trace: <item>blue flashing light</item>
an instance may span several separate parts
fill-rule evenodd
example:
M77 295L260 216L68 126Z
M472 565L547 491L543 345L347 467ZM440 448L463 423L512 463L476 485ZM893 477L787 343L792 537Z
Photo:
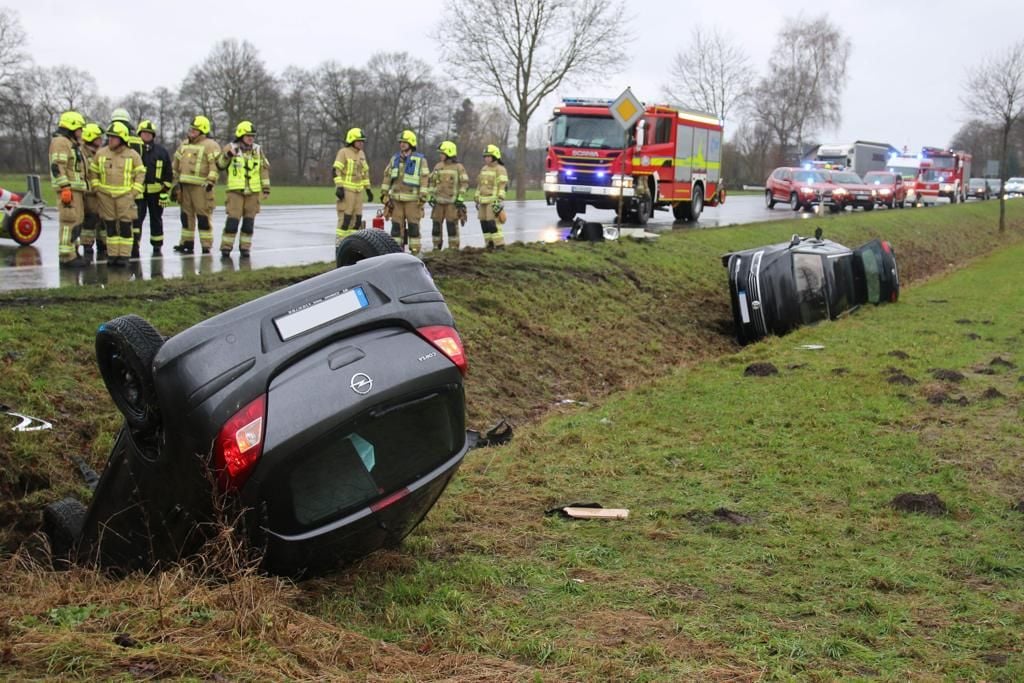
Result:
M805 162L807 163L804 163L803 168L806 170L811 170L812 166L813 165L809 162Z
M605 171L597 171L596 173L596 177L600 178L604 178L607 175Z
M572 171L566 171L565 173L566 177L570 179L575 178L575 173Z

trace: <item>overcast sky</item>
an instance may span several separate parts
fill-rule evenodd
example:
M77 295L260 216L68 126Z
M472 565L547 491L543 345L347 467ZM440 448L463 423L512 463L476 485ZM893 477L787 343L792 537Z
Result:
M747 51L760 73L764 73L776 36L786 17L826 15L849 36L853 44L841 126L822 133L822 142L849 142L857 139L887 142L898 147L945 146L967 117L961 102L966 68L1024 38L1024 1L992 0L977 3L915 0L873 0L781 3L752 1L682 2L675 0L629 0L635 42L620 47L624 63L621 72L585 86L565 86L560 95L617 96L627 85L645 102L657 101L673 56L686 45L692 24L718 29ZM350 66L362 66L375 51L406 51L441 70L434 35L443 5L443 0L266 2L257 0L241 3L150 3L78 4L45 0L14 5L29 39L29 52L39 65L72 64L91 72L103 94L115 99L133 90L150 91L157 86L178 87L189 68L204 59L217 41L231 37L253 42L271 71L279 73L290 64L310 68L329 58Z

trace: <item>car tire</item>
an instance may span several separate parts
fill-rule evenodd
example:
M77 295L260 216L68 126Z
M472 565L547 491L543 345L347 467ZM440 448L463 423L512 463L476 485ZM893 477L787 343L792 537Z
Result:
M794 191L790 196L790 207L792 211L797 212L801 210L801 204L796 193Z
M776 202L771 191L772 190L765 190L765 205L768 210L774 209Z
M368 258L402 252L402 248L394 238L382 231L371 229L364 229L356 232L343 239L339 244L336 251L336 267L342 267L351 265Z
M573 201L565 199L558 199L555 203L556 212L560 220L566 222L572 222L578 212L575 204Z
M81 536L87 512L87 508L77 499L69 497L46 505L43 510L43 530L50 543L52 563L55 568L66 568L70 564Z
M96 355L100 373L111 397L132 430L149 434L159 426L159 407L152 375L153 360L165 340L149 322L136 315L124 315L102 324L96 333Z
M27 246L36 242L41 234L42 223L39 214L28 210L22 209L14 212L10 217L7 226L7 231L11 238L17 243L22 246Z
M863 207L865 212L871 211L875 208L873 203L869 204L868 204Z

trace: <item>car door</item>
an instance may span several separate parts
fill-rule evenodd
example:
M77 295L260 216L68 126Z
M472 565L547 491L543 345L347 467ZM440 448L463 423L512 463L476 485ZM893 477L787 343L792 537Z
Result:
M898 301L899 292L899 277L894 253L887 241L873 240L854 250L854 275L856 299L857 304L871 303L875 304Z
M776 199L783 202L788 202L790 196L792 185L792 172L788 169L782 169L780 181L776 186Z

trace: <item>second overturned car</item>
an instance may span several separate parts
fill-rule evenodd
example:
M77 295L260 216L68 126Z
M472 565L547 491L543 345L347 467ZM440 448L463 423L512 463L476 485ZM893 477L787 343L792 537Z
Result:
M822 238L820 227L814 237L793 236L791 241L724 254L721 261L728 271L732 309L737 339L744 344L772 335L783 335L800 326L839 317L863 304L878 304L898 301L899 279L893 248L885 240L873 240L855 249Z

